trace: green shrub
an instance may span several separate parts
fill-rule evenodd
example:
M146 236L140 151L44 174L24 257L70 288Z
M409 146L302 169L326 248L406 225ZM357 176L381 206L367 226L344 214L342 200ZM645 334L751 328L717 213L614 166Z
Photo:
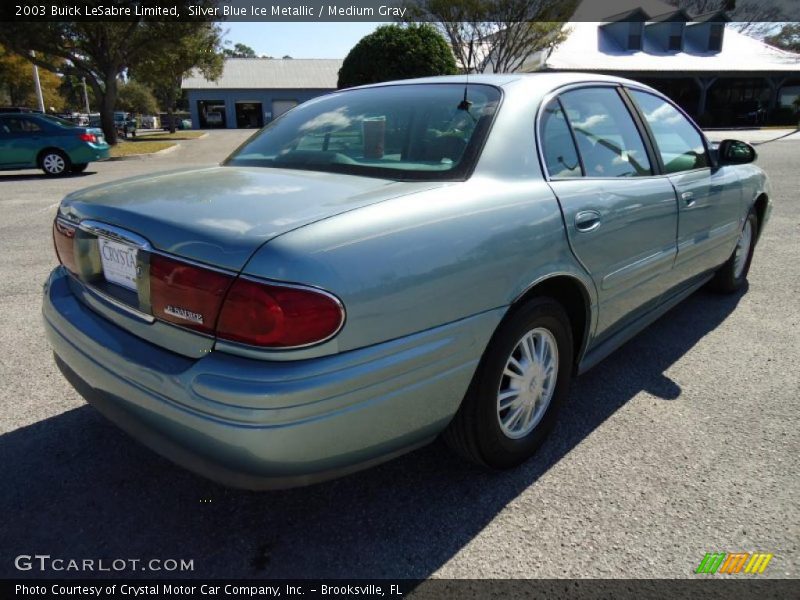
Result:
M360 40L347 55L339 72L338 87L342 88L394 80L430 76L456 74L457 70L454 56L446 40L432 25L424 24L385 25Z

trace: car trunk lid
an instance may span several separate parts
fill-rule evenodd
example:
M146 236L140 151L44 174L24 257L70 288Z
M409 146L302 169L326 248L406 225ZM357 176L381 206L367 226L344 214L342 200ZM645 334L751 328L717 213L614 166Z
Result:
M382 201L444 184L428 182L400 182L327 173L242 167L215 167L133 178L86 189L67 196L61 204L56 224L56 236L73 255L74 267L73 289L83 301L121 327L152 342L188 356L199 357L213 348L213 335L200 333L155 319L150 290L150 256L156 255L169 257L228 275L238 274L256 250L274 237L316 221ZM74 237L65 241L59 237L59 226L74 227ZM56 245L60 255L66 251Z
M401 182L326 173L258 168L216 167L207 169L176 172L135 178L86 189L68 196L61 205L60 214L72 221L95 220L126 229L147 239L156 249L224 269L238 271L257 248L269 239L312 222L390 198L432 187L441 183Z

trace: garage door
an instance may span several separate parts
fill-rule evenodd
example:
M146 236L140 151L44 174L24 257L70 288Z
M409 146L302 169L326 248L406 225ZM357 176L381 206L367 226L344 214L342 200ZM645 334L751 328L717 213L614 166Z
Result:
M289 110L297 106L298 102L294 100L277 100L272 102L272 108L273 120Z

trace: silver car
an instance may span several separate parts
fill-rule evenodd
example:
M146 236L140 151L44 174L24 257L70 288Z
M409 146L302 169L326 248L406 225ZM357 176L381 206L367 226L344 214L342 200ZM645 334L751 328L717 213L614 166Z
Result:
M43 318L60 369L89 402L143 443L188 468L229 485L252 488L285 487L337 476L390 458L442 436L457 452L484 466L507 469L531 457L552 428L573 376L585 371L703 284L731 293L743 288L756 242L770 215L770 191L752 146L730 139L713 148L691 119L662 94L633 81L596 75L566 74L508 75L407 80L333 93L296 107L250 138L220 166L153 175L115 182L69 194L61 203L53 229L59 263L45 286Z

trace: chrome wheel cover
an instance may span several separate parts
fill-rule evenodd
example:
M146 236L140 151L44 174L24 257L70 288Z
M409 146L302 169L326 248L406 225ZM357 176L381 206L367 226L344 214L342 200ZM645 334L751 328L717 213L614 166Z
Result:
M55 174L61 173L66 169L66 164L63 158L57 154L47 154L42 161L43 167L48 173Z
M555 338L549 330L542 328L535 328L527 333L520 339L507 359L499 385L497 397L497 414L500 427L503 433L511 439L519 439L525 437L536 427L546 411L553 396L557 380L559 363L558 348Z
M734 261L734 278L739 279L742 275L750 252L753 236L753 228L751 220L747 218L735 250Z

